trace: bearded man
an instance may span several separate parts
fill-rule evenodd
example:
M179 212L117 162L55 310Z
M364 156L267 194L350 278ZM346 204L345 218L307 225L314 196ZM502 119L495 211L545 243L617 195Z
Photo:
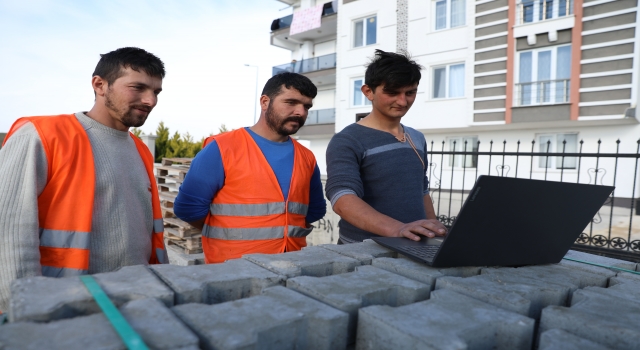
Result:
M260 98L261 115L255 126L242 128L208 138L205 142L205 147L194 159L181 187L174 204L174 214L194 226L202 229L202 240L206 263L218 263L237 258L245 254L260 253L272 254L299 250L306 245L306 237L313 228L310 224L322 218L326 212L326 203L323 195L319 169L312 152L291 138L304 124L318 90L306 76L288 72L273 76L265 85Z
M157 103L165 73L163 61L142 49L129 47L102 54L91 79L96 101L91 111L62 115L19 118L13 125L0 152L0 197L2 201L0 208L0 310L6 311L11 280L22 277L42 275L52 277L63 277L114 271L124 266L168 262L164 245L162 217L153 171L153 157L142 141L129 132L129 128L142 126Z

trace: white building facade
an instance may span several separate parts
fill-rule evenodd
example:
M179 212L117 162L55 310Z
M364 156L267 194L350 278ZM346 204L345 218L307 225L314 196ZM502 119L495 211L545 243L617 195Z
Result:
M286 17L275 20L272 26L272 44L291 50L293 62L273 68L298 71L310 77L319 88L308 124L297 134L299 138L309 141L322 173L326 174L325 150L332 135L368 113L371 107L360 91L364 78L365 66L376 50L393 51L404 48L424 69L415 103L401 123L422 131L434 151L463 151L465 141L469 151L484 151L552 152L587 153L637 153L640 136L640 124L636 109L640 93L640 36L636 35L640 22L636 0L340 0L324 4L321 28L289 36ZM497 160L489 167L487 160L433 155L431 161L431 171L442 172L440 184L443 188L468 189L477 167L496 176L498 164L512 176L517 165L518 174L527 173L532 177L577 181L578 176L586 182L589 167L598 169L613 162L613 158L591 164L575 157L531 157L518 159ZM616 176L616 197L639 198L640 185L634 186L635 160L620 160ZM279 0L292 6L295 12L321 4L321 0ZM598 183L612 184L613 173L600 170Z

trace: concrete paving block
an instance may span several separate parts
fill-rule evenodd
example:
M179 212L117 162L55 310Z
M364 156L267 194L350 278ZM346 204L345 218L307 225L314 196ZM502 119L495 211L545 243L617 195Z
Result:
M395 258L399 255L396 252L379 245L372 240L365 240L362 242L358 243L338 245L334 244L329 244L319 245L318 247L324 248L343 255L359 260L364 265L370 265L372 260L376 258L386 257L391 258Z
M606 287L608 283L608 277L604 275L566 267L556 264L551 265L545 265L529 266L517 268L483 268L480 274L496 274L501 276L506 279L512 276L524 277L540 281L545 284L555 284L569 287L572 292L580 288L591 286Z
M349 272L353 271L355 267L361 265L360 261L320 247L315 246L298 251L279 254L254 254L244 255L243 258L278 274L284 275L288 278L299 276L311 276L320 277Z
M408 349L531 349L535 322L531 319L493 306L450 290L435 290L430 300L399 307L379 306L364 307L359 310L356 349L361 350Z
M349 343L355 342L355 334L357 321L358 309L370 305L379 305L402 306L429 298L430 286L372 266L365 265L357 268L355 272L317 278L319 277L302 276L287 280L287 287L299 292L349 314Z
M214 305L188 304L174 307L172 311L196 333L200 339L202 348L208 349L346 349L348 318L347 314L289 289L279 286L265 289L261 295L239 300Z
M169 259L169 263L172 265L182 266L203 265L205 264L204 253L194 254L185 254L181 249L174 245L166 245L167 254Z
M73 349L127 349L124 344L102 312L88 316L77 317L72 319L60 320L47 323L19 322L6 325L0 327L0 349L58 349L62 350ZM131 326L140 336L148 347L152 349L199 349L199 340L164 304L156 299L148 298L129 302L123 305L120 310L122 314Z
M464 267L442 268L434 268L427 265L409 259L404 257L400 257L396 259L390 258L377 258L372 261L372 266L380 268L400 275L426 284L430 286L433 291L437 278L444 276L467 277L478 275L481 269L480 267Z
M441 277L436 282L436 290L452 290L487 303L534 319L538 319L543 308L550 305L557 305L566 306L569 294L569 288L553 284L544 284L526 277L514 275L504 279L499 274L486 274L467 278L451 277Z
M565 257L597 264L608 266L612 266L616 267L630 270L635 271L637 267L637 263L596 255L573 250L569 250L565 256ZM618 269L613 271L618 272Z
M233 259L224 263L192 266L187 267L170 265L155 265L151 267L152 271L175 292L175 304L198 303L213 304L240 299L260 294L264 288L285 284L285 277L281 276L244 259Z
M543 310L540 321L539 334L551 329L561 329L577 336L603 345L610 348L619 349L640 349L640 330L638 326L640 322L640 303L631 303L626 300L604 295L586 289L574 292L573 303L571 307L549 306Z
M539 350L608 350L609 348L602 345L577 336L559 329L552 329L543 333L540 338Z
M589 272L591 273L603 275L609 278L616 275L616 271L609 269L591 265L572 261L563 259L558 265L569 268Z
M616 301L612 300L611 302L626 302L635 303L640 305L640 283L623 283L608 288L592 287L587 287L577 291L572 295L571 305L578 304L585 294L589 295L592 293L596 293L605 297L621 299L620 301Z
M101 311L85 286L78 277L56 278L38 276L19 279L12 283L9 311L10 322L29 321L44 322L92 314ZM161 281L144 265L124 267L114 272L102 273L93 275L96 281L117 307L129 301L146 298L155 298L161 300L166 306L174 306L174 292Z
M618 274L614 277L610 278L609 282L609 286L613 286L613 285L621 283L630 282L640 283L640 275L624 272L618 272Z

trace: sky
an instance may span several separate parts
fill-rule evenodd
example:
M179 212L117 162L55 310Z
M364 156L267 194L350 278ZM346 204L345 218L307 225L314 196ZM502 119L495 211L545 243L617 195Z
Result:
M253 124L256 98L256 75L258 71L258 95L271 75L271 67L290 61L290 51L270 46L270 24L273 19L291 14L291 8L275 0L32 0L26 1L0 0L0 132L7 132L14 120L22 116L66 114L91 110L94 100L90 79L101 54L126 46L140 47L156 55L165 63L166 73L158 103L141 129L146 134L153 133L161 120L173 132L188 133L198 139L216 132L222 124L233 129Z

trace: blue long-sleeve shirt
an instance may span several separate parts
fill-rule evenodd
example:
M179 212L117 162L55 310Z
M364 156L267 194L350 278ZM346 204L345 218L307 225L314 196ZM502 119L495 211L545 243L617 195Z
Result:
M205 218L209 211L210 205L215 195L224 185L225 173L219 148L214 140L196 155L182 184L178 195L174 203L174 212L176 216L187 222L192 222ZM280 142L274 142L266 139L246 128L262 152L275 174L286 201L288 195L291 177L293 170L294 148L292 141ZM324 217L326 210L326 203L324 198L319 169L316 164L310 183L310 200L306 220L309 224Z

